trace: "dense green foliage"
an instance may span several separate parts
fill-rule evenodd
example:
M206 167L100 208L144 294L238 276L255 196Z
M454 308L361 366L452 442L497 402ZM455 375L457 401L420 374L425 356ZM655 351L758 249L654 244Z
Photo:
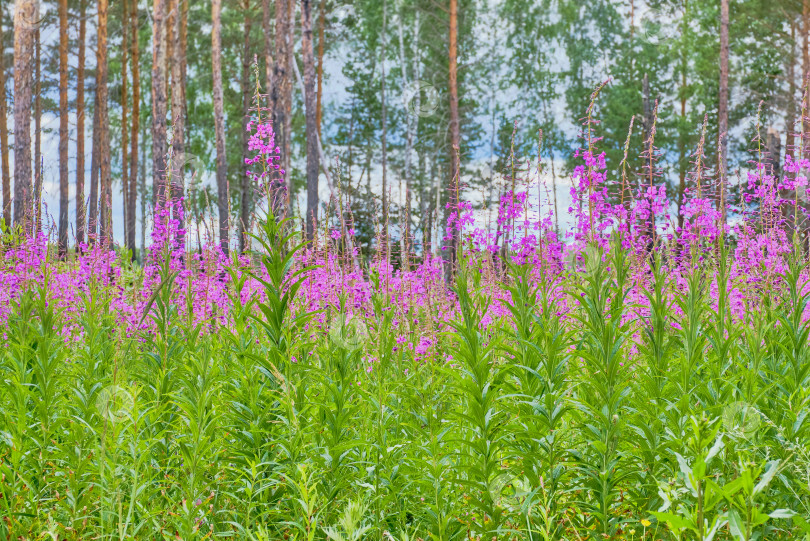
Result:
M458 308L426 355L416 355L414 345L440 321L441 304L425 304L404 316L391 309L394 293L377 283L367 314L346 318L343 302L319 312L296 309L307 270L295 264L296 251L278 224L265 224L256 271L231 271L232 310L227 325L196 323L181 317L174 294L177 275L166 262L144 312L152 322L129 337L110 309L111 290L89 282L74 341L62 337L62 312L48 298L47 278L14 301L0 353L0 528L3 539L332 539L337 541L368 539L788 539L810 535L810 463L807 413L810 399L806 264L792 257L779 292L746 299L743 319L733 315L726 278L729 253L722 244L679 284L656 261L645 284L633 283L638 262L615 244L607 256L590 246L578 270L512 266L497 289L469 265L459 271L453 287ZM264 296L239 299L250 276L261 281ZM503 304L510 316L483 322L496 304ZM140 280L138 269L124 268L122 283Z

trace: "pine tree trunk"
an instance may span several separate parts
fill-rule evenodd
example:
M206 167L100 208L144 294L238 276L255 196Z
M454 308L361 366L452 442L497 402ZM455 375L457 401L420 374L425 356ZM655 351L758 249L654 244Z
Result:
M800 126L800 144L796 145L794 140L792 152L796 152L798 159L807 158L810 151L810 120L807 113L810 103L807 91L810 86L810 0L802 0L801 26L802 42L801 46L802 58L802 80L800 93L803 97L801 103L802 114L799 120ZM794 195L799 208L794 209L794 232L800 235L806 235L808 223L805 217L805 210L807 206L807 187L797 187L799 193Z
M282 147L281 161L283 170L286 172L291 170L292 113L293 72L292 68L294 60L295 24L295 8L296 0L288 0L287 9L287 22L285 39L287 44L285 49L286 59L285 63L287 68L286 76L283 82L282 97L283 118L282 139ZM292 197L292 180L291 175L288 175L288 197Z
M270 117L272 122L272 102L271 95L272 91L273 53L273 44L271 30L271 17L270 0L262 0L262 25L264 37L265 78L265 90L268 102L267 107L270 108Z
M0 13L0 175L2 179L2 217L6 225L11 225L11 181L9 161L8 128L7 122L8 108L6 96L6 84L5 47L3 17L2 11Z
M650 97L649 80L648 74L645 73L642 80L642 107L643 111L642 134L642 141L648 141L652 129L652 124L653 120L652 113L652 105Z
M442 256L441 216L442 172L438 163L437 156L434 154L431 161L433 166L431 173L431 180L434 186L435 199L434 203L435 205L431 219L431 246L437 258L441 258Z
M122 81L121 86L121 138L122 166L121 170L122 190L122 202L124 233L124 246L127 246L129 222L128 216L129 204L129 183L128 179L129 167L129 149L128 90L128 56L129 52L128 43L129 26L128 7L128 0L122 0L122 17L121 21L122 33L121 55L122 53L121 70Z
M88 243L95 243L98 239L98 223L99 181L100 163L99 165L101 151L100 146L100 119L98 89L98 75L96 75L96 83L94 91L93 119L92 123L93 135L92 139L91 162L89 197L88 222Z
M720 0L720 69L719 92L718 121L718 132L720 140L718 146L718 163L720 170L718 176L718 201L720 206L722 223L726 223L725 187L728 162L728 140L729 118L728 108L729 92L729 0Z
M86 42L86 0L80 0L78 56L76 102L77 130L76 161L76 240L77 252L81 251L81 245L86 242L86 225L87 213L85 201L85 190L84 186L85 174L85 80Z
M189 0L181 0L181 31L179 42L179 45L183 53L183 61L181 65L183 86L184 90L184 99L186 94L185 90L187 85L187 72L188 64L187 60L188 48L188 24ZM189 124L186 118L186 128L189 129ZM187 118L187 106L186 108L186 116ZM188 141L188 136L185 140Z
M68 242L68 216L69 194L68 147L68 64L68 37L67 0L59 0L58 8L60 29L59 46L59 101L60 117L59 140L59 175L60 195L58 233L58 250L61 258L66 257Z
M107 38L108 0L98 0L97 55L97 73L98 83L97 90L99 117L100 150L99 157L99 186L100 190L99 211L99 238L102 246L108 246L111 239L111 162L109 132L108 97L108 74L107 53L108 49Z
M677 196L677 217L679 230L683 227L684 218L682 211L686 187L686 176L688 165L688 156L686 146L686 135L682 132L686 123L687 81L688 62L686 46L680 50L680 66L681 84L679 93L680 95L680 107L681 127L679 127L678 141L679 161L679 182ZM688 8L685 9L681 23L681 34L685 42L688 25Z
M322 134L322 104L323 84L324 68L323 63L324 59L325 21L325 0L320 0L319 5L318 38L317 76L317 89L316 112L316 118L319 138Z
M166 0L153 0L153 22L152 95L152 165L154 204L156 208L163 205L166 199L166 157L168 149L166 128L167 114L167 87L165 66L166 62L167 30L167 9Z
M283 167L283 160L288 150L284 147L284 124L283 91L285 81L289 76L289 68L287 64L288 27L289 23L288 18L287 0L275 0L275 59L271 84L268 88L272 122L276 136L276 140L281 149ZM290 212L289 185L287 186L286 207Z
M795 81L796 35L796 23L792 20L790 28L790 52L785 61L785 71L788 82L788 94L786 102L786 117L785 121L786 127L786 154L794 157L796 113L796 105L795 98L797 89Z
M148 212L147 209L147 172L146 163L148 130L145 122L141 128L140 138L141 144L141 149L140 154L143 159L140 160L139 170L141 199L140 200L141 219L140 238L140 262L144 264L146 253L146 228ZM145 108L146 106L144 94L142 98L141 106Z
M128 193L126 218L128 222L126 244L132 254L133 259L135 255L135 218L136 210L138 170L138 147L140 104L140 86L138 16L138 0L132 0L132 5L130 11L130 30L132 77L133 81L132 90L132 116L129 185Z
M229 247L229 201L224 123L224 104L222 82L221 55L221 0L212 0L212 55L213 77L213 95L216 149L216 168L218 200L220 245L224 253L228 255Z
M184 182L185 163L186 99L185 93L184 66L186 62L186 54L183 41L184 29L183 31L184 18L181 11L181 0L173 0L173 9L172 28L174 48L171 58L172 82L171 100L173 129L172 134L172 148L171 197L172 202L182 206L185 191ZM174 219L178 221L179 229L184 229L184 220L182 214L175 214Z
M311 0L302 0L302 11L301 15L302 27L302 51L304 70L306 120L307 158L306 170L307 180L306 235L308 240L313 240L317 226L318 212L318 182L320 165L319 161L316 107L316 78L312 37Z
M412 166L412 156L415 128L415 124L418 120L418 113L419 109L418 102L420 98L418 88L411 88L416 93L412 98L415 103L406 103L406 143L404 159L405 205L404 218L401 225L402 233L401 250L404 255L409 248L407 243L410 238ZM403 14L400 9L398 22L399 52L401 71L401 85L404 90L408 87L407 60L405 55ZM418 77L416 61L414 62L413 83L417 81ZM414 41L418 36L418 17L414 34Z
M387 45L386 41L387 11L387 1L383 0L382 10L381 51L380 63L381 67L380 91L381 103L381 156L382 178L382 230L381 241L383 244L384 257L386 262L390 262L389 212L388 188L387 179L387 120L386 97L386 64L385 64Z
M803 0L802 19L802 91L805 98L802 104L805 111L810 111L810 96L807 89L810 88L810 0ZM810 151L810 119L806 113L801 120L802 139L801 158L807 158Z
M14 131L14 225L22 226L25 232L30 233L32 192L31 145L30 129L33 83L34 43L37 22L39 18L38 2L34 0L16 0L14 19Z
M250 156L248 147L250 135L247 130L250 119L250 98L251 94L250 73L250 39L251 25L250 0L245 0L243 4L244 24L241 84L242 102L242 144L243 162L240 189L240 217L238 225L239 249L241 253L245 252L249 244L248 233L250 229L252 194L252 183L248 175L249 168L245 162Z
M458 89L457 74L458 34L458 0L450 0L449 20L449 83L450 105L450 134L451 152L449 188L448 193L449 200L448 213L458 212L459 172L460 126ZM446 243L446 257L445 278L449 283L455 271L459 232L454 224L450 236Z
M42 172L42 152L41 137L42 129L41 124L42 120L41 83L41 37L40 28L38 25L35 35L35 87L34 118L35 122L34 135L35 139L34 144L34 177L35 181L34 194L35 231L41 232L41 216Z

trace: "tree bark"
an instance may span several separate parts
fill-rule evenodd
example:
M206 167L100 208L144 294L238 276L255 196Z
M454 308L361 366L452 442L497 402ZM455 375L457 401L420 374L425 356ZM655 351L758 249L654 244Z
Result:
M458 0L450 0L449 21L449 64L450 136L451 150L448 215L453 212L458 212L459 173L460 129L459 104L457 74L458 30ZM446 242L445 271L445 278L449 283L455 271L459 233L456 226L454 225Z
M807 94L807 90L810 85L810 0L802 0L801 24L802 42L801 46L802 60L802 75L801 92L803 97L801 103L802 114L799 120L801 132L800 145L796 145L794 140L792 152L796 153L799 159L807 158L810 151L810 119L807 112L810 105L810 98ZM805 236L808 223L805 217L805 209L807 205L807 187L798 187L794 198L799 208L794 209L794 233Z
M380 60L381 70L380 94L381 100L381 156L382 178L382 230L381 241L385 245L381 247L384 251L384 257L387 263L390 262L389 214L388 186L387 181L387 120L386 97L386 66L385 62L387 45L386 39L387 13L387 1L383 0L382 11L381 50L381 56Z
M11 224L11 179L9 161L8 128L7 122L8 108L6 96L6 85L5 50L3 19L2 13L0 13L0 174L2 177L2 218L7 226Z
M67 254L68 236L69 175L68 166L68 74L68 37L67 0L59 0L58 9L60 29L59 46L59 101L60 117L59 140L59 174L60 196L58 231L58 249L60 257L64 258Z
M319 161L316 110L316 79L312 38L311 0L302 0L301 4L302 38L302 52L304 68L307 153L306 173L307 177L307 196L306 235L308 240L314 240L318 214L318 182L320 165Z
M411 88L415 95L411 97L415 103L406 103L406 143L404 161L405 199L405 215L402 231L403 242L401 244L401 249L404 253L409 249L408 244L410 238L412 166L412 156L415 130L418 119L420 88ZM399 51L401 70L401 88L406 89L408 85L407 64L404 42L404 18L401 9L399 15L398 33L399 39ZM411 82L416 83L418 79L418 62L415 57ZM417 10L414 28L414 41L417 42L419 19Z
M227 255L229 250L229 193L227 175L227 168L224 123L224 114L221 60L221 0L212 0L212 57L213 79L213 94L215 129L216 151L216 167L218 200L220 245L223 252Z
M292 114L293 78L292 67L294 62L297 67L297 62L294 57L295 48L294 44L295 40L296 26L295 22L296 0L288 0L288 10L287 19L288 21L286 38L287 42L286 55L287 77L284 82L283 96L284 120L282 149L286 149L281 156L282 167L285 172L291 170ZM292 195L292 178L289 174L288 186L289 190L287 194Z
M289 61L291 49L290 36L292 4L293 0L275 0L275 61L273 69L272 85L268 90L270 94L270 103L273 125L276 135L276 140L281 152L281 162L283 173L287 179L286 193L286 212L292 213L291 202L291 187L289 176L285 174L288 168L289 150L286 131L287 123L287 103L291 98L292 86Z
M42 175L42 166L41 123L42 119L41 84L41 38L40 27L37 26L35 37L35 86L34 119L35 123L34 132L34 177L35 181L34 194L34 203L35 231L41 232L41 213Z
M77 129L76 162L76 240L77 252L81 250L81 245L86 242L86 223L87 215L84 191L85 169L85 86L86 34L86 0L80 0L79 27L78 60L76 102Z
M788 93L786 107L786 118L785 122L786 126L786 155L794 156L796 112L795 94L796 94L795 74L796 36L796 22L792 21L790 27L790 50L789 54L785 60L785 67L786 77L788 81Z
M38 0L16 0L14 19L14 150L14 225L20 225L26 233L30 233L32 190L31 149L30 124L32 102L33 80L34 40L39 17Z
M680 95L680 105L681 127L679 127L678 141L679 161L679 182L677 196L677 217L679 230L683 227L684 218L682 211L686 186L686 176L688 165L688 157L686 147L686 134L682 133L686 122L687 82L688 60L686 47L682 47L679 52L680 58L680 66L681 84L679 93ZM681 24L681 34L684 41L686 40L686 34L688 27L688 2L686 2Z
M99 239L102 245L106 247L111 239L111 162L109 132L108 99L108 74L107 53L108 49L107 38L108 0L98 0L97 56L97 105L99 112L100 145L99 162L99 185L100 189L99 214Z
M153 0L152 73L152 164L154 203L156 208L163 205L166 199L166 170L167 138L166 128L167 112L167 86L165 68L167 31L166 27L167 13L166 0Z
M718 121L718 134L720 139L718 143L718 163L720 171L718 173L718 199L722 216L722 223L726 224L725 193L725 180L728 162L728 143L729 115L728 111L729 91L729 0L720 0L720 69L719 92Z
M319 138L322 134L322 94L324 68L323 64L324 58L325 22L325 6L326 0L320 0L319 5L318 38L317 78L316 118Z
M146 162L147 148L146 144L147 140L147 127L145 122L141 128L140 138L141 144L140 155L144 158L140 160L139 168L140 186L140 192L141 196L140 201L141 218L140 239L140 261L142 265L145 260L146 248L146 226L148 213L147 208L147 200L146 196L147 190L147 173ZM144 95L141 95L141 107L146 107Z
M136 210L138 170L138 147L140 104L140 87L138 13L138 0L133 0L129 15L131 50L132 77L133 81L132 96L132 115L129 184L126 217L128 223L126 244L131 252L134 260L135 254L135 218Z
M98 95L98 76L96 76L96 84L94 90L93 120L92 123L93 134L92 139L91 162L89 197L88 222L88 244L94 243L98 240L97 236L98 232L98 216L99 188L100 156L101 152L100 145L100 117Z
M272 85L273 59L273 51L272 49L273 43L271 31L271 17L270 0L262 0L262 26L264 37L265 79L265 91L267 94L267 107L270 108L271 122L272 120L272 112L271 91Z
M128 180L129 166L129 143L128 139L129 135L128 104L128 73L127 68L129 51L128 46L129 23L128 10L128 4L127 0L122 0L122 17L121 21L122 31L122 41L121 48L122 52L121 71L122 82L121 85L121 133L122 141L121 145L122 159L122 191L123 199L122 204L124 227L124 246L127 246L129 221L128 217L129 203L129 184Z
M182 78L184 91L184 97L187 83L187 72L188 64L187 60L188 46L188 22L189 0L182 0L181 3L180 15L182 19L181 24L181 32L179 41L179 45L183 53L183 61L181 65ZM186 117L186 128L188 129L189 125ZM187 118L187 106L186 108L186 116Z
M183 73L186 60L186 54L183 41L184 31L183 27L185 18L182 16L181 7L183 0L173 0L173 10L172 27L174 47L171 59L172 81L171 103L173 128L172 133L172 148L171 197L172 202L181 206L180 209L172 208L176 211L182 209L185 190L184 181L185 164L186 160L185 151L186 108L185 82ZM182 213L177 212L173 218L178 221L180 230L184 228L184 221Z
M807 94L807 89L810 84L810 0L803 0L802 5L802 90L804 97L802 105L806 111L810 109L808 101L810 98ZM808 126L808 119L806 114L801 118L802 126L802 141L801 156L807 158L807 151L810 146L810 126Z
M248 175L249 169L245 162L250 156L248 147L250 135L247 130L250 119L250 98L251 94L250 75L250 39L251 27L250 0L244 0L243 6L244 24L241 84L242 98L242 151L243 155L242 166L242 176L240 184L240 217L238 225L239 249L241 253L245 252L249 243L248 233L250 229L252 194L252 183Z

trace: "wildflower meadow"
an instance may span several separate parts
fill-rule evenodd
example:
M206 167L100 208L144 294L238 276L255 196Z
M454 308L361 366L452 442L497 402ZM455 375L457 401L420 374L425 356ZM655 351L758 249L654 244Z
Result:
M548 193L517 189L501 196L496 222L483 227L461 189L451 201L444 236L455 253L360 251L354 241L353 217L340 206L339 177L333 212L320 222L312 241L305 241L301 224L278 209L285 185L270 124L252 124L250 177L261 187L257 223L244 252L226 252L213 239L192 247L185 229L183 200L158 201L150 247L141 265L125 249L95 241L61 257L48 234L5 228L0 268L0 538L86 540L92 539L397 540L780 540L810 538L810 278L804 222L807 157L787 158L779 174L757 138L746 178L733 186L716 181L704 156L705 132L692 156L689 185L679 222L663 187L656 186L655 130L648 139L644 175L631 178L624 162L609 170L590 107L572 172L570 228L559 230ZM377 226L382 248L387 231Z

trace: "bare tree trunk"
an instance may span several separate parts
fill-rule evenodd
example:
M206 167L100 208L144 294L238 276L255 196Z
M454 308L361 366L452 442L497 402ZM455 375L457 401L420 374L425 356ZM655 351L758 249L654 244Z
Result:
M130 12L130 28L132 75L133 82L132 95L132 117L129 183L126 218L128 223L126 230L127 234L126 243L132 254L133 259L135 255L135 238L136 210L138 170L138 148L140 101L139 39L138 26L138 0L133 0Z
M802 105L806 110L810 110L810 97L806 91L808 85L810 85L810 0L803 0L802 21L802 86L805 96L805 100ZM802 142L801 157L808 158L808 150L810 150L810 120L806 115L801 119L802 135Z
M554 194L553 198L555 221L555 234L559 237L559 217L557 197L557 187L555 167L554 156L553 152L550 152L550 156L552 179L552 189Z
M316 113L316 78L312 40L311 0L301 0L302 11L301 15L302 27L302 51L304 70L305 92L307 159L306 171L307 175L307 198L306 235L308 240L314 240L318 214L318 185L320 165L319 161L317 124Z
M183 55L183 61L181 65L182 78L184 91L184 101L185 99L185 91L187 83L187 70L188 64L187 60L188 48L188 22L189 0L181 0L180 17L181 15L181 30L179 42ZM187 121L186 125L187 129L189 125ZM186 108L186 118L187 116L187 106Z
M275 62L273 68L272 82L268 88L272 122L278 143L281 148L282 160L282 168L286 170L284 166L289 151L284 142L285 117L284 94L287 83L290 77L288 61L289 35L289 28L290 24L289 17L288 0L275 0ZM290 187L288 183L286 206L291 214Z
M140 260L142 264L145 260L146 250L146 226L148 213L147 210L147 176L146 163L147 149L146 145L147 137L147 127L145 122L141 132L141 155L143 158L140 162L140 187L141 199L140 203L141 217ZM145 100L141 105L145 107Z
M781 155L782 157L781 137L779 132L772 126L767 130L766 144L765 146L770 167L769 173L773 175L777 178L781 178L782 171L781 168L782 162Z
M171 77L172 83L171 100L173 128L172 133L172 146L171 199L173 203L182 206L185 191L184 182L185 163L186 159L185 152L186 108L185 82L183 73L186 62L186 53L183 42L184 28L184 18L181 13L183 0L173 0L173 10L172 27L174 47L171 59ZM184 222L182 214L177 213L173 218L178 221L179 229L184 229ZM183 242L183 238L177 240Z
M323 79L324 71L323 67L324 55L325 25L325 8L326 0L320 0L319 5L318 41L317 76L317 89L316 112L316 118L319 138L322 134L322 109Z
M684 218L682 211L686 186L686 174L688 166L688 157L686 147L686 138L684 133L678 133L679 169L679 178L677 208L678 229L682 229ZM688 64L687 51L684 46L680 52L680 72L681 77L680 98L680 113L682 124L678 131L682 132L686 119L687 85L687 76ZM686 39L686 32L688 28L688 2L684 12L681 23L681 33L683 38Z
M229 247L229 193L228 186L224 123L224 114L221 60L221 0L212 0L212 55L213 77L213 94L216 148L216 168L218 200L220 245L224 253L228 255Z
M720 139L718 143L718 163L720 171L718 173L718 199L722 216L722 223L726 224L725 191L725 179L728 162L728 139L729 119L728 114L729 86L729 0L720 0L720 69L719 92L718 121L718 131Z
M4 59L5 46L3 20L3 15L0 11L0 163L0 169L2 177L2 196L3 200L2 217L6 225L11 225L11 181L9 161L8 128L7 122L8 108L6 96L6 71Z
M287 44L285 52L286 56L287 75L283 82L282 101L283 111L282 148L281 160L283 171L291 171L292 116L293 73L291 72L294 61L297 68L297 62L294 58L294 49L296 24L295 23L295 12L296 0L288 0L287 24L285 37ZM288 197L292 195L292 180L291 175L287 175L288 179Z
M16 0L14 19L14 131L14 225L20 225L26 233L31 233L30 227L32 194L31 145L30 129L33 83L34 40L39 17L38 0Z
M35 228L36 232L40 232L42 227L41 216L42 172L42 155L41 134L42 130L41 125L42 116L41 87L41 37L40 28L38 25L35 35L35 94L34 117L35 122L34 135L35 139L34 146L34 176L35 180L34 195L34 204Z
M802 5L801 24L802 42L801 46L802 58L802 79L801 90L803 97L801 104L802 115L799 120L801 130L800 139L801 143L797 146L794 141L792 152L796 152L799 159L807 158L810 151L810 120L805 112L809 109L810 103L807 93L807 89L810 84L810 0L803 0ZM800 236L806 235L808 223L805 217L805 209L807 205L807 187L797 187L798 193L793 195L799 208L794 209L794 233Z
M109 132L108 99L107 30L108 11L108 0L98 0L97 56L97 76L98 80L97 91L97 105L99 112L100 144L99 163L100 209L99 240L105 248L110 243L112 230L111 223L111 162Z
M435 199L435 205L430 226L432 239L431 244L432 249L435 250L435 256L441 259L442 251L441 222L441 199L442 192L441 188L442 182L441 172L437 165L437 157L434 153L432 160L431 179L434 185Z
M167 37L167 9L166 0L153 0L153 32L152 36L153 46L152 71L152 156L153 193L155 206L162 206L166 199L166 157L168 149L167 144L166 122L167 118L167 85L165 72Z
M128 216L129 204L129 183L128 179L129 167L129 143L128 139L129 135L128 114L128 76L127 67L129 50L128 45L129 22L128 11L128 4L127 0L122 0L122 17L121 21L122 31L122 51L121 74L122 78L121 89L121 98L120 96L122 114L121 121L121 132L122 142L121 146L122 156L122 184L123 206L122 204L124 227L124 241L123 245L127 247L127 240L129 236L129 220Z
M101 151L100 146L100 117L98 97L98 77L96 77L96 88L94 88L94 103L93 107L94 111L92 125L93 131L91 157L90 186L89 190L88 229L88 243L93 243L97 242L98 226L99 181L100 163L99 165Z
M264 37L265 76L265 91L267 94L267 106L269 109L269 118L272 123L272 98L271 98L273 75L273 42L271 30L271 13L270 4L271 0L262 0L262 25Z
M382 10L381 49L381 85L380 89L381 93L381 126L382 130L381 137L382 194L382 229L381 242L383 242L384 257L387 263L390 262L389 210L387 175L387 130L386 87L386 64L385 64L387 44L386 40L387 6L386 0L383 0Z
M248 175L249 169L245 161L250 157L248 148L250 135L247 130L250 119L250 97L251 93L250 76L250 37L251 27L250 0L244 0L243 5L244 25L241 85L242 97L242 149L243 157L242 176L240 184L240 217L238 225L239 249L241 253L245 252L248 246L248 233L250 229L252 192L252 183Z
M78 59L76 105L77 112L76 179L76 240L77 252L81 250L81 246L86 240L86 226L87 212L85 202L85 192L84 188L85 172L85 86L86 22L85 18L86 12L86 0L80 0L79 27Z
M645 73L642 80L642 107L643 111L642 134L642 140L646 142L652 130L652 106L650 96L649 81L648 74Z
M795 75L796 35L796 23L792 20L790 32L790 52L785 61L786 78L788 79L788 92L786 108L786 154L794 157L796 110L795 96L796 92Z
M405 216L402 227L402 235L401 250L403 254L409 249L407 244L410 237L412 169L412 158L414 137L418 120L419 102L421 98L419 95L420 89L415 87L410 90L416 94L411 97L408 93L404 94L415 102L406 104L406 143L404 161L405 199ZM408 88L407 60L405 55L404 36L404 23L402 9L399 14L398 34L399 40L399 51L401 70L401 83L403 91ZM418 79L418 62L415 57L412 76L414 84ZM418 40L418 10L414 29L414 41Z
M459 178L460 124L457 72L458 32L458 0L450 0L449 21L449 83L450 105L450 126L451 158L449 190L449 200L448 213L458 212ZM445 245L447 254L445 273L445 278L449 283L455 271L459 233L455 224Z
M60 117L59 140L59 172L60 198L58 232L58 248L60 257L63 258L67 255L68 237L69 174L68 167L68 96L67 92L68 82L68 37L67 0L59 0L58 9L60 29L59 46L59 99Z

